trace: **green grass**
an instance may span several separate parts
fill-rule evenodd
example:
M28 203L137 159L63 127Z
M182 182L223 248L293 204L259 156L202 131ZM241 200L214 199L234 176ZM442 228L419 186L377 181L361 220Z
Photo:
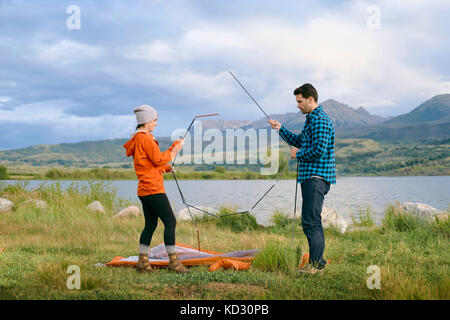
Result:
M375 226L375 221L373 217L372 218L371 210L370 206L368 206L364 209L359 208L359 212L356 217L352 214L350 214L350 217L354 226L361 227L371 227Z
M106 167L102 168L86 168L82 169L76 168L50 168L52 169L42 168L19 167L11 169L9 175L0 176L0 180L10 179L11 180L137 180L135 171L132 169L114 169ZM248 170L224 171L224 168L219 166L217 170L193 171L189 168L177 168L176 175L178 180L238 180L273 179L278 175L264 175L254 171ZM294 178L297 174L294 172L286 172L282 178ZM164 176L164 180L173 180L172 174L168 173Z
M394 205L387 206L382 226L341 234L331 229L325 229L326 244L324 258L332 260L322 276L297 275L296 269L301 253L309 249L299 220L295 228L295 244L291 247L292 222L281 212L274 212L275 226L265 227L256 225L253 216L234 216L218 219L209 217L198 220L202 248L222 252L252 249L260 249L251 268L245 271L220 270L210 273L206 267L194 267L188 275L173 274L164 269L147 275L140 275L132 268L93 267L97 262L106 263L116 255L126 256L137 255L137 245L144 223L143 216L112 220L112 215L130 203L117 197L115 190L105 183L93 183L81 190L74 186L64 190L56 184L27 191L25 184L10 185L0 184L0 196L19 204L30 198L46 200L48 207L45 211L32 206L17 206L13 211L0 215L0 299L257 299L450 299L449 263L450 259L449 246L450 226L448 220L426 222L396 211ZM179 221L177 225L177 241L196 247L197 239L192 222ZM368 276L367 269L372 264L381 268L381 290L368 290L366 283ZM81 290L69 290L66 285L69 275L66 268L70 265L78 265L81 270ZM86 205L95 199L100 201L106 208L107 214L93 213L86 210ZM161 223L155 232L152 246L163 241L163 228ZM221 208L221 213L231 212L234 208Z

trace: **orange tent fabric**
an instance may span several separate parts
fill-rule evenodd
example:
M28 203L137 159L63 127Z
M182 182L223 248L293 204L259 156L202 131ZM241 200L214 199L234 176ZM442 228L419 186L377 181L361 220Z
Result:
M227 258L220 258L220 259L209 267L209 271L214 271L218 270L222 267L225 269L229 269L231 268L235 270L245 270L251 267L251 263L239 261L240 260L234 260Z
M185 266L195 266L204 265L211 266L210 270L213 271L220 269L220 267L224 267L225 269L232 268L236 270L245 270L249 268L253 259L257 252L257 250L243 250L225 253L223 253L207 250L200 250L184 244L176 243L177 252L180 260ZM152 266L157 267L167 267L169 260L163 243L151 249L149 255L149 261ZM135 267L138 260L138 256L131 256L127 258L120 256L115 256L110 262L106 263L106 266L130 266Z

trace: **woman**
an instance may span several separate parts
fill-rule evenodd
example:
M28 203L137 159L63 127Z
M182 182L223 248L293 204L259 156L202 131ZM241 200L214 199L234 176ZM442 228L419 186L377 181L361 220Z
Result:
M174 142L170 148L164 152L160 152L158 142L151 133L157 125L158 115L157 111L152 107L147 105L143 105L134 109L136 115L137 123L136 132L128 142L124 144L127 156L133 156L135 170L139 181L138 186L138 196L142 203L145 219L145 226L140 237L139 248L139 258L137 266L137 272L153 271L149 262L148 257L152 236L156 228L159 218L164 222L164 242L170 261L168 266L169 270L184 273L190 272L182 265L178 258L175 245L175 234L176 220L164 189L163 180L163 173L170 172L173 168L167 163L174 159L176 155L182 148L184 140L180 139Z

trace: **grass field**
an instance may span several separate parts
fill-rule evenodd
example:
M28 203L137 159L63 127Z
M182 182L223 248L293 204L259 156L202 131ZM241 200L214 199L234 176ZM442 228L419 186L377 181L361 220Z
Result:
M295 226L295 247L290 247L292 227L291 221L278 212L274 219L275 227L262 227L257 225L252 216L237 216L224 219L205 218L198 221L202 248L223 252L238 250L261 249L250 269L245 271L221 270L209 273L206 267L194 267L188 275L173 274L164 269L150 274L139 275L134 268L94 267L97 262L105 263L118 255L125 256L136 255L139 236L144 224L143 216L112 220L112 215L131 203L117 198L116 191L100 183L93 183L83 189L71 188L63 190L56 184L28 191L21 185L10 186L0 183L0 196L19 204L30 198L46 200L48 208L44 210L31 206L20 206L12 212L0 214L0 299L450 299L449 250L450 225L448 221L425 222L406 214L396 214L394 205L387 205L382 227L375 227L368 211L353 220L360 228L343 235L332 229L325 230L326 244L324 258L332 260L322 276L297 275L296 268L300 251L307 251L307 242L300 225ZM178 222L177 227L177 241L196 247L196 237L192 222ZM66 272L68 265L78 265L81 269L81 290L69 290L65 284L69 276ZM372 265L380 266L381 289L369 290L366 283L369 276L366 269ZM107 214L93 213L86 210L86 204L98 199L107 210ZM161 222L154 235L152 246L162 242L163 227ZM231 208L221 208L225 212Z

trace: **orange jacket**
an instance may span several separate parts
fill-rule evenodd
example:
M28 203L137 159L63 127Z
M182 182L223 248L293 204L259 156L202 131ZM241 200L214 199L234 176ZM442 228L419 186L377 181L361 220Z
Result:
M137 132L130 140L123 145L126 150L126 156L133 156L135 172L139 181L137 194L140 196L145 196L150 194L165 193L163 181L163 173L170 172L172 167L167 163L171 161L172 153L178 142L174 142L170 148L164 152L161 152L157 141L152 134L143 132Z

